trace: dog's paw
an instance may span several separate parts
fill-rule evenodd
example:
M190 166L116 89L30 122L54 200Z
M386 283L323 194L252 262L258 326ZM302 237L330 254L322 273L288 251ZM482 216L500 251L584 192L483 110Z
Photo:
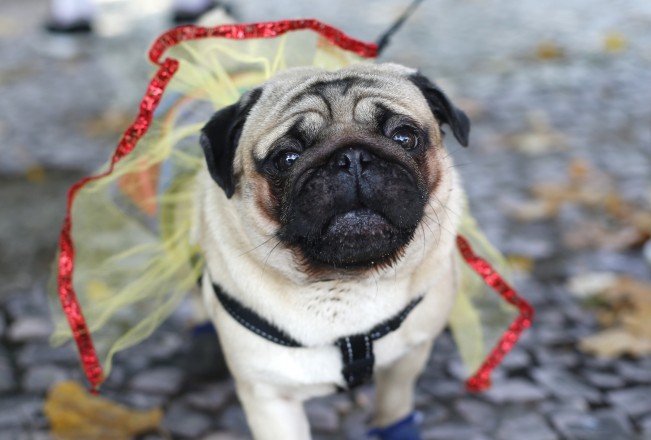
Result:
M413 412L406 417L388 426L381 428L374 428L368 431L367 435L370 439L387 440L421 440L419 425L422 418L421 413Z

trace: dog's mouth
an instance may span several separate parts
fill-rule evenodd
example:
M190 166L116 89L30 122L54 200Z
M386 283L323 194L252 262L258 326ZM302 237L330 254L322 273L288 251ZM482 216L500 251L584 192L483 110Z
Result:
M370 209L365 208L361 209L356 209L340 214L334 216L324 229L324 237L329 235L338 237L341 240L348 238L355 240L358 236L362 235L366 237L383 234L392 227L385 217Z
M340 269L350 269L374 267L378 265L390 263L397 257L401 249L411 238L413 231L400 229L393 225L386 217L374 210L363 208L349 211L335 215L326 224L317 238L301 244L303 252L313 264L322 265Z

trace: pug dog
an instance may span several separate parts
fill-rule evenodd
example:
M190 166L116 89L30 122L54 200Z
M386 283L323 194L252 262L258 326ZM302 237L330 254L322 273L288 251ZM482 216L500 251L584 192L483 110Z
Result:
M197 237L207 262L201 285L205 306L214 324L255 440L303 440L311 438L303 403L306 399L355 387L372 379L377 386L373 425L381 438L393 438L386 429L404 425L413 411L414 383L426 364L433 341L446 324L457 291L457 270L453 254L463 192L451 160L443 145L442 125L447 125L460 144L467 145L470 126L467 116L452 104L439 88L415 70L397 64L358 64L332 72L313 68L291 68L243 95L240 101L217 112L204 126L200 140L207 164L197 179Z

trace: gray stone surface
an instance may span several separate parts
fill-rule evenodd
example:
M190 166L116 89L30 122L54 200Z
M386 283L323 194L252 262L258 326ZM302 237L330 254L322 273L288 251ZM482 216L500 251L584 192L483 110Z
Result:
M645 416L651 414L651 386L645 386L626 389L609 391L607 396L608 400L617 407L620 411L633 417Z
M467 440L480 435L481 433L480 429L475 427L456 423L443 423L436 427L423 430L422 433L423 440Z
M463 398L458 400L454 403L454 407L457 413L461 416L463 420L472 425L480 427L483 429L488 430L493 429L499 422L496 409L491 405L474 398Z
M535 386L532 382L522 379L510 379L502 382L494 383L491 389L486 392L486 398L496 404L513 403L524 403L542 401L547 397L549 393L546 389Z
M13 342L24 342L45 340L52 332L53 328L46 316L25 316L13 322L7 331L7 338Z
M52 363L74 365L78 365L78 358L74 348L71 343L60 347L53 347L45 341L41 342L33 342L23 346L17 351L16 362L22 369L33 365L52 364Z
M328 402L318 401L308 402L305 407L310 423L311 429L315 432L336 433L339 429L339 417L336 411L336 408Z
M17 427L27 428L33 425L39 416L42 404L41 399L35 397L19 396L14 396L10 397L0 397L0 429L19 428Z
M552 418L553 424L563 437L568 440L633 440L632 428L630 422L620 413L613 411L598 411L591 414L566 412L555 414Z
M651 368L648 366L642 366L630 361L620 361L615 364L616 372L623 378L634 383L645 384L651 384Z
M232 402L235 397L235 391L233 382L229 380L222 383L211 384L200 390L189 393L184 396L184 400L188 403L188 405L198 410L214 413L218 412L228 404Z
M546 420L541 416L537 414L529 414L523 416L504 419L496 433L496 440L518 440L526 437L527 440L558 440L559 436L550 428Z
M29 392L38 392L42 393L48 390L54 383L68 379L71 375L66 369L53 365L37 365L29 368L22 377L22 387Z
M146 369L134 377L130 382L130 387L137 391L154 394L171 395L176 393L181 389L182 383L184 379L182 371L176 368L170 367L156 367L158 368Z
M604 389L622 388L625 384L625 381L622 377L615 374L605 373L590 371L583 372L583 376L587 382L596 387L603 390Z
M195 439L207 433L211 425L211 421L208 416L193 411L184 405L176 404L172 404L166 413L163 425L165 429L175 436L186 438Z
M0 348L0 394L6 393L15 389L17 385L14 370L11 364L6 352Z
M531 373L535 380L556 397L561 400L573 398L581 398L593 403L600 403L602 399L601 393L597 390L582 383L579 378L566 371L553 368L537 368Z

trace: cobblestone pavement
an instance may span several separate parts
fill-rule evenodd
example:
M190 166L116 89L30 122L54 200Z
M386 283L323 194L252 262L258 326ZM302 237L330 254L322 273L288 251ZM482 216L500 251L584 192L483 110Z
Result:
M448 140L478 220L490 238L518 266L517 287L537 307L536 323L496 375L493 390L475 396L463 390L460 364L449 334L440 338L416 390L417 407L424 414L423 437L432 440L553 440L651 440L651 357L602 359L579 352L576 342L599 328L594 312L568 293L567 281L588 273L620 273L651 281L650 261L644 259L640 244L622 245L628 230L598 203L563 203L550 215L538 215L537 195L542 184L570 184L583 176L599 198L604 186L622 202L648 213L651 203L651 2L496 0L429 0L396 38L383 58L419 67L441 83L474 120L470 148L462 149ZM63 211L66 187L106 159L146 85L145 47L164 25L160 13L132 15L124 34L115 29L115 16L127 7L121 2L103 2L103 36L78 41L74 49L39 32L46 6L35 0L2 0L0 14L0 242L0 439L48 439L48 423L42 412L43 395L54 382L82 376L72 347L52 348L46 343L50 330L45 283ZM165 431L174 439L248 439L243 415L218 358L213 336L192 334L178 314L140 346L120 355L104 391L107 396L140 408L165 407ZM298 16L315 16L363 39L373 39L402 8L401 2L385 0L360 4L335 0L324 3L254 0L234 3L242 21L270 20ZM316 439L361 439L371 410L372 387L351 395L339 395L306 404ZM145 439L166 438L161 434L150 434Z

